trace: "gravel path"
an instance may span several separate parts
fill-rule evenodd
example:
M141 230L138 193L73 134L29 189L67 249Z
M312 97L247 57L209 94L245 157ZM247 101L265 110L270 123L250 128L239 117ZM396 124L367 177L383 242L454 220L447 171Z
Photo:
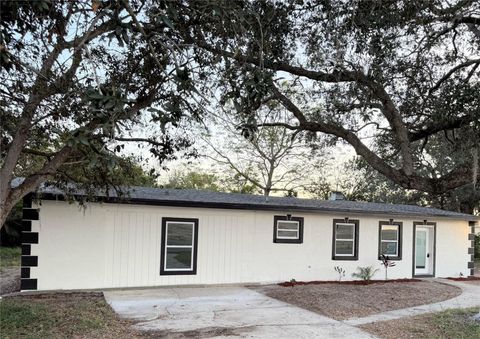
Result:
M3 269L0 273L0 295L2 295L20 291L20 268L9 268Z

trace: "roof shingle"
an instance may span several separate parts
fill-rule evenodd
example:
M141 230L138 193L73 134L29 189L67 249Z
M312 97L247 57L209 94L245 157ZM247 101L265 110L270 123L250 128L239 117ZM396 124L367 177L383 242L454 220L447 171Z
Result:
M216 208L235 209L269 210L294 211L311 211L341 213L372 214L377 214L397 216L406 216L423 218L432 217L438 217L463 220L479 220L480 217L476 216L433 208L428 208L412 205L406 205L338 200L326 200L304 199L289 197L277 197L235 193L228 193L186 189L164 189L141 187L131 187L126 197L118 197L116 193L112 191L108 195L99 193L98 198L107 202L122 203L134 203L154 205ZM45 186L37 190L41 198L52 199L62 198L65 194L57 188ZM82 195L80 191L77 195Z

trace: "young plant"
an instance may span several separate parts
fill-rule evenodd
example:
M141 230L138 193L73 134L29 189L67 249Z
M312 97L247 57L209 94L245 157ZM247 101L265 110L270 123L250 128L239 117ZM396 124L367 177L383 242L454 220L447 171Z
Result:
M393 267L397 264L396 263L390 260L389 256L386 256L383 254L382 253L380 261L381 259L382 264L385 268L385 280L388 280L388 269L389 267Z
M365 267L357 267L357 272L353 273L352 272L352 277L361 279L362 280L366 281L370 281L371 279L378 270L379 269L374 269L374 267L372 266L369 266Z
M340 282L341 281L344 276L345 278L346 270L339 266L335 266L334 268L335 270L339 275L338 281Z

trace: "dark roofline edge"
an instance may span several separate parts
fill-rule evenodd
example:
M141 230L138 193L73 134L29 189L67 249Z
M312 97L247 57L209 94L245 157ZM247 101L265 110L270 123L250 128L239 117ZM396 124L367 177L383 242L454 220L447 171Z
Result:
M480 216L469 215L461 216L451 216L435 214L431 214L427 215L418 213L392 213L377 211L361 211L363 210L354 211L342 208L334 209L314 207L303 207L279 205L238 204L232 203L208 202L201 202L177 200L158 200L135 198L101 197L97 197L97 200L90 202L99 202L116 204L141 205L179 207L204 208L230 209L237 210L281 211L316 212L328 212L334 214L340 214L345 213L349 214L372 215L379 215L397 217L407 216L410 217L417 217L423 219L429 217L441 218L446 219L455 220L476 221L480 221ZM66 201L65 196L60 194L48 193L32 193L32 199ZM74 198L83 197L83 195L73 195Z

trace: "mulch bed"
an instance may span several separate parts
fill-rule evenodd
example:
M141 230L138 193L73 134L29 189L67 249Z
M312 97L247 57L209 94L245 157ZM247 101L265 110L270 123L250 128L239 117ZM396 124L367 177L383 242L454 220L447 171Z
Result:
M381 284L387 283L418 282L422 280L416 279L393 279L391 280L367 280L369 281L364 280L342 281L306 281L308 282L300 281L293 281L278 283L279 286L287 287L291 287L301 285L309 285L332 284L356 285L365 285L376 284L380 283Z
M287 288L277 285L252 286L251 288L270 297L286 302L337 320L342 320L354 317L362 317L372 314L442 301L461 295L461 289L450 285L428 281L404 281L407 279L400 279L400 281L389 280L387 284L385 280L371 282L367 284L363 282L335 282L331 283L323 282L304 282L290 283L291 287Z
M475 281L480 280L480 277L476 276L470 276L468 277L450 277L446 278L449 280L458 281Z

